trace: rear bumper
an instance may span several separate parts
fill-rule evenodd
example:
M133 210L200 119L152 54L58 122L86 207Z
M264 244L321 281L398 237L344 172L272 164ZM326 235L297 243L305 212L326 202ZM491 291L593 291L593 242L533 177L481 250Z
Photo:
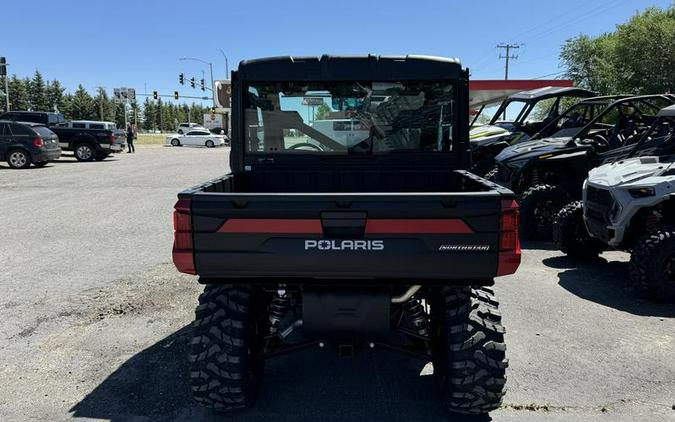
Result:
M100 146L101 150L107 153L117 153L123 151L126 146L126 144L122 144L117 143L113 144L101 144Z
M61 149L47 150L43 150L36 152L32 153L32 159L34 162L38 162L51 161L59 159L61 155Z

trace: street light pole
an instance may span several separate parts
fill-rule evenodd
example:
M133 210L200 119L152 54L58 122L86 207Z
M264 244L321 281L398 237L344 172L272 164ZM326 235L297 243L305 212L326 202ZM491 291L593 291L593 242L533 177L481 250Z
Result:
M229 67L228 63L228 59L225 53L222 49L219 49L219 50L223 56L225 61L226 77L226 79L230 79Z
M209 65L210 71L211 88L212 92L212 102L214 107L216 106L215 97L213 93L214 84L213 75L213 68L212 63L197 58L187 57L183 57L178 60L185 61L189 60L200 62Z

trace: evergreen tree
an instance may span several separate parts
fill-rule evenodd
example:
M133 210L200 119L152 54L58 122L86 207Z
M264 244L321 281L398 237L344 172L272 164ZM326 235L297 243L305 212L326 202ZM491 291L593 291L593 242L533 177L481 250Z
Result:
M29 83L25 80L19 79L16 75L12 75L8 83L9 87L10 107L11 110L18 110L23 111L31 109L29 94Z
M63 112L65 107L65 100L64 93L65 89L58 80L53 80L47 84L46 91L47 109L50 111L56 111Z
M31 105L32 109L36 111L49 111L47 96L47 91L46 87L45 82L40 72L37 69L30 83L30 89L29 93Z
M97 108L97 120L110 121L115 121L116 117L116 108L117 106L112 99L108 95L104 88L99 87L97 91L97 95L94 97L94 101Z
M80 84L75 92L70 99L68 106L68 117L75 120L97 120L97 109L96 104L90 94L86 91L84 87Z
M143 108L143 129L150 131L156 129L156 115L157 113L155 104L150 99L146 97Z

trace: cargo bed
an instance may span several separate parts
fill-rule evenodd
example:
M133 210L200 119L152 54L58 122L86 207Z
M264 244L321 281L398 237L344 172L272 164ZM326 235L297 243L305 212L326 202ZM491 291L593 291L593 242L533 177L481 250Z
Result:
M511 192L464 171L381 172L358 169L351 171L331 172L306 171L239 173L214 180L179 193L179 202L190 217L194 265L203 282L208 283L222 279L247 278L251 281L296 282L300 279L321 281L351 279L360 282L443 283L490 284L495 275L507 271L507 257L500 253L501 213L514 202Z

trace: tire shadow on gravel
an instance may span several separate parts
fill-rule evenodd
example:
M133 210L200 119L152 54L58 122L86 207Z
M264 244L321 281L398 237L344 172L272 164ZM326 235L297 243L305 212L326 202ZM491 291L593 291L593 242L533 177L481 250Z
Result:
M421 375L425 362L382 350L365 350L350 358L341 358L331 351L316 349L279 357L267 362L263 383L257 403L252 408L224 415L200 407L191 401L188 380L189 369L186 358L191 332L190 327L184 327L129 359L70 410L75 418L90 418L108 420L113 422L132 421L244 421L248 422L289 421L389 421L403 420L407 421L486 422L492 420L490 416L469 417L448 415L441 404L436 381L432 375Z
M602 258L584 261L577 261L564 257L554 257L542 261L549 267L567 269L558 274L560 286L571 293L583 299L622 311L641 316L650 316L675 318L675 307L671 304L660 304L651 302L641 297L631 288L627 262L607 261Z

